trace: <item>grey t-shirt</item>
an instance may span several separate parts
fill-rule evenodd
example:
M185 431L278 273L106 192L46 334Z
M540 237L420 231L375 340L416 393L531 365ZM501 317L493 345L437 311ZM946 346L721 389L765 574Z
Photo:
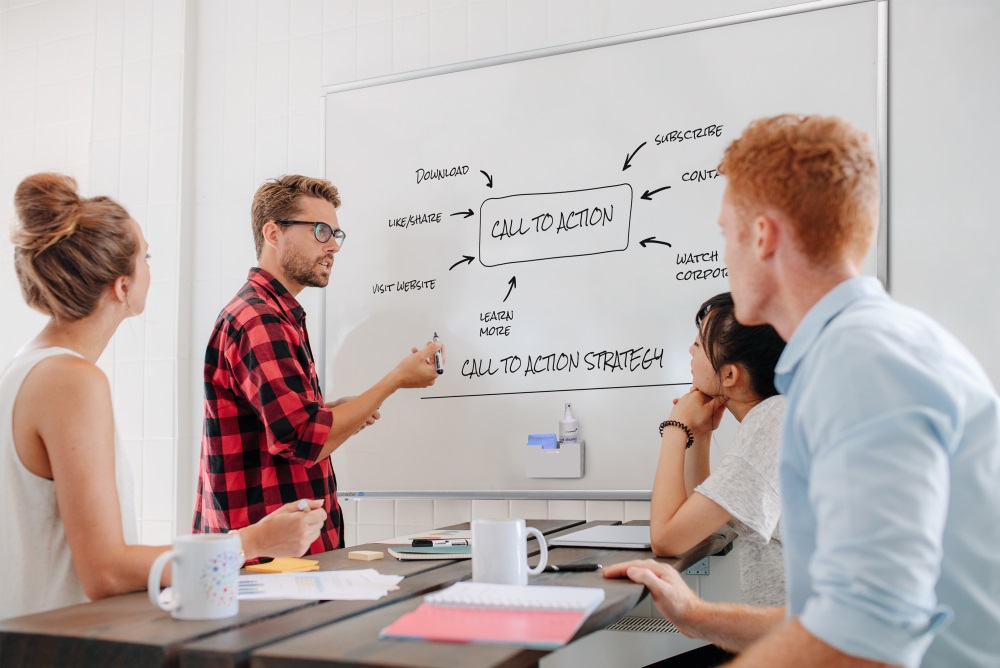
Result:
M729 524L740 536L740 564L742 597L745 603L764 606L780 606L785 604L785 581L779 522L780 508L778 469L780 434L786 406L786 399L778 394L763 401L747 412L738 429L734 443L718 468L694 490L723 507L733 518Z

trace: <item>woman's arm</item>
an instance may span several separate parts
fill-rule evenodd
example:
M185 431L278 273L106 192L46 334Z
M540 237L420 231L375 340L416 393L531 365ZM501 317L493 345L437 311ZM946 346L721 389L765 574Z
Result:
M114 423L110 388L103 372L89 361L69 356L58 356L40 362L24 381L15 404L14 424L19 456L32 462L28 470L54 481L57 502L76 571L86 595L93 600L144 589L153 560L170 546L125 545L115 473ZM326 516L322 501L310 500L307 511L299 511L295 502L287 504L254 525L240 530L247 558L302 555L318 536ZM24 458L20 443L35 456ZM169 569L164 570L163 584L169 584Z
M711 432L695 434L693 446L685 451L684 468L685 487L688 498L694 493L694 488L706 480L711 473L710 463Z
M651 498L651 512L650 517L652 549L657 556L669 556L681 554L691 549L730 519L731 515L716 503L697 493L689 494L687 476L689 452L699 446L697 437L709 435L724 410L724 403L694 390L680 399L672 410L670 418L688 426L695 435L695 444L688 450L684 448L689 437L683 429L671 425L664 429ZM704 454L695 454L707 458L708 443L703 441Z
M105 374L89 361L70 356L56 356L40 362L27 377L15 403L14 422L18 440L34 441L48 463L49 476L54 482L56 499L77 574L87 596L96 599L143 588L152 562L166 547L128 546L124 543L115 471L114 426L110 388Z

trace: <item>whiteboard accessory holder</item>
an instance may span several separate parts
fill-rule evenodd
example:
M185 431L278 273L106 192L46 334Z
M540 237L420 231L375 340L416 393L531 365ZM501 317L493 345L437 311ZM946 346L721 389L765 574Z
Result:
M582 478L584 474L584 442L567 442L559 441L556 448L542 447L538 445L525 445L526 478Z

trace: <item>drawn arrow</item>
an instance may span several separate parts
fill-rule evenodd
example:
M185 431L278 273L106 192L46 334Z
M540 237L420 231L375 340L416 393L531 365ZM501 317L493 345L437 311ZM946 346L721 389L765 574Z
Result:
M628 155L624 164L622 171L624 171L631 167L630 161L638 152L642 147L646 145L646 142L641 143L632 153Z
M510 288L509 286L508 292L503 301L505 302L510 295L512 290L516 287L516 276L512 276L512 277L509 281Z
M471 208L464 211L462 211L451 214L451 216L455 216L460 215L464 216L466 218L473 216L474 214L473 210Z
M672 186L666 186L651 191L647 189L641 197L641 199L647 200L651 201L652 197L651 196L659 192L670 188Z
M475 258L473 256L469 256L463 255L463 259L455 263L450 267L449 266L449 271L453 269L460 264L465 263L469 263L470 265Z
M490 189L493 187L493 183L492 176L486 172L482 170L480 170L483 175L487 177L488 181L487 185Z
M669 247L673 247L670 243L663 241L656 240L655 235L654 237L650 237L640 241L640 245L645 248L648 243L659 244L665 245Z

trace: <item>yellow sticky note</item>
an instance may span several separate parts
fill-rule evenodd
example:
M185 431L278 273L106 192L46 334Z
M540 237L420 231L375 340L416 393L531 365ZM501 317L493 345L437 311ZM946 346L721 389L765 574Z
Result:
M297 572L319 571L319 561L308 559L279 557L274 559L270 562L251 565L246 567L247 571L266 573Z
M349 552L348 557L349 559L356 560L368 561L382 559L384 558L384 552L378 551L358 550Z

